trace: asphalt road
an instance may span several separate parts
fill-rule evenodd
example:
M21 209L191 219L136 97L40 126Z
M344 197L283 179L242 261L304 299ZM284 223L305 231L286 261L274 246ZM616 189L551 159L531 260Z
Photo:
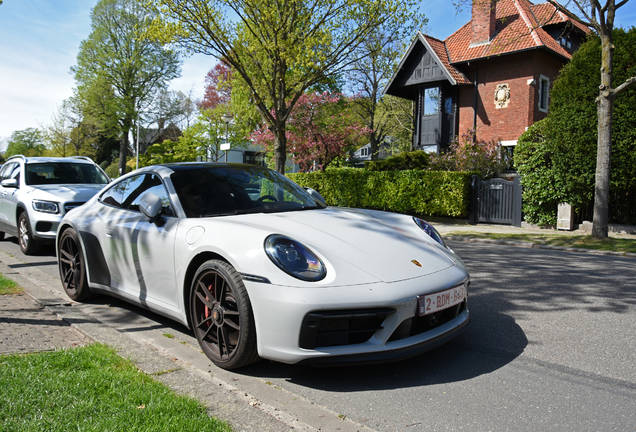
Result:
M262 361L236 373L236 379L252 377L297 395L378 432L391 431L413 432L455 430L482 431L579 431L636 431L636 259L470 243L450 242L450 246L463 258L471 273L472 284L469 290L469 307L473 321L469 330L446 346L418 357L395 363L342 368L312 368ZM186 329L158 316L107 298L99 301L121 311L142 315L154 326L195 347L197 343ZM50 275L57 276L54 248L47 248L37 257L22 256L14 237L0 241L0 251L11 254L23 262L25 267L35 267Z

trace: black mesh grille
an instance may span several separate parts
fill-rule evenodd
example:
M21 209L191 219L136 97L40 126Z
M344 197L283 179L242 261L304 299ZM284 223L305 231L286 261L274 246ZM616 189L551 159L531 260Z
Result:
M381 329L384 321L387 316L395 312L392 308L380 308L378 309L352 310L326 311L313 312L306 315L302 325L300 337L300 347L306 349L312 349L320 347L337 346L356 344L365 342Z
M68 202L64 204L64 209L65 213L67 213L71 210L80 206L84 204L86 202Z
M463 302L432 314L421 316L417 315L402 322L394 332L389 339L389 341L399 340L424 333L450 321L455 318L466 309L466 299Z

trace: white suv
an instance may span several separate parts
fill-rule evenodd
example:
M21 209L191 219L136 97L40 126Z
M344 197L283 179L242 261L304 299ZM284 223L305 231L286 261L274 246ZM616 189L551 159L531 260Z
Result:
M59 223L65 214L72 209L81 205L102 189L110 180L103 170L88 157L28 157L17 155L9 158L0 170L0 240L4 238L4 234L17 235L22 252L27 255L35 254L41 242L54 241Z

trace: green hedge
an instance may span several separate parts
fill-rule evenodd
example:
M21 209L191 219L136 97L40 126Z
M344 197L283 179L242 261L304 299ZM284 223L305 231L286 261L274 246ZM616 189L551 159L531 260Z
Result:
M287 174L289 178L301 186L315 189L323 196L329 205L336 206L375 209L410 214L433 216L467 218L469 209L470 177L472 173L460 172L442 172L417 170L399 171L384 171L380 172L351 168L330 169L323 173L319 172Z

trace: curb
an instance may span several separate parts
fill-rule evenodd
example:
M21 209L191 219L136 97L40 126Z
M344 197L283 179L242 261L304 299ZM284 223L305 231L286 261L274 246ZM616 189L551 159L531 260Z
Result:
M551 250L569 252L598 255L621 256L621 257L636 258L636 253L626 252L605 251L599 250L560 246L545 245L537 243L523 241L505 240L500 240L484 238L464 236L444 236L445 240L488 244L501 245L525 248L529 248Z

